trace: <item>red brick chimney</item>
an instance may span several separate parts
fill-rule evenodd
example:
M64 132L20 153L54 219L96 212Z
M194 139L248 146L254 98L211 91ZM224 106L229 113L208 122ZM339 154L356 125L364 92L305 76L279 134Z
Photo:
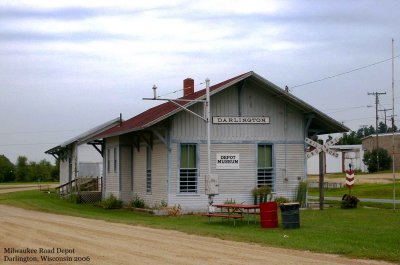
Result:
M194 80L190 78L187 78L183 80L183 93L184 91L183 95L184 97L194 93Z

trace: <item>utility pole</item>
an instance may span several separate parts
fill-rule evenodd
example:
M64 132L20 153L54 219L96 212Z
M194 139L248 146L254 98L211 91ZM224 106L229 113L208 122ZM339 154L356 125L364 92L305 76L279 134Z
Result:
M394 121L395 113L394 108L395 104L394 103L395 93L394 66L394 40L392 37L392 118L391 116L392 124L392 163L393 183L393 210L396 210L396 190L395 186L396 182L395 167L395 142Z
M385 122L386 131L385 131L387 134L387 118L386 111L391 110L392 110L392 108L388 109L384 108L386 109L380 110L377 111L383 111L384 113L384 124Z
M377 165L377 171L379 171L379 156L378 151L379 147L378 130L378 112L379 96L382 95L386 94L386 92L368 92L368 95L373 95L375 96L376 114L376 147Z

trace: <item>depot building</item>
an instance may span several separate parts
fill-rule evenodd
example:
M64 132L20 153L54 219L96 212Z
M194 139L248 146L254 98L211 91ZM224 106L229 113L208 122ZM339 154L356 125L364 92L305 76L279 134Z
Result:
M210 86L210 107L211 119L210 140L210 164L212 176L217 178L217 194L214 198L214 203L222 203L227 200L234 200L238 203L253 203L251 191L254 187L269 186L277 196L293 198L299 182L306 179L306 149L305 138L321 134L345 132L348 128L286 91L280 88L254 72L249 72ZM102 143L103 169L103 198L112 194L127 203L137 196L143 200L150 207L166 202L171 206L180 204L185 211L204 211L209 203L206 188L206 176L208 172L207 125L202 118L204 114L204 104L200 101L206 98L206 89L194 91L194 79L187 78L183 82L183 97L158 105L93 136L90 140Z

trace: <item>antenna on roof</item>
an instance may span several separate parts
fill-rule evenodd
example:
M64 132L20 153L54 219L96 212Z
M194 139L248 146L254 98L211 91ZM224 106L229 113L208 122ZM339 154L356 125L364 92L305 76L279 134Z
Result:
M123 125L122 124L122 113L120 113L119 122L119 126Z
M152 88L153 89L154 97L153 99L156 99L157 97L156 93L157 94L156 92L157 88L156 84L155 86L154 84Z
M286 90L284 91L289 92L289 88L286 84L285 89Z

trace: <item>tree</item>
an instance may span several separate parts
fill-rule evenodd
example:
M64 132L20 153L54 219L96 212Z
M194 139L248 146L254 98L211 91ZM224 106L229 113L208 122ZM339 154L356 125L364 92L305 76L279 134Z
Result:
M381 121L378 126L378 133L387 133L388 129L387 125L383 122Z
M58 159L56 159L56 165L54 166L53 167L51 171L51 181L59 181L59 176L60 160Z
M378 154L379 162L379 170L384 170L389 169L391 164L392 160L387 151L388 150L382 149L384 148L380 148L378 149L374 149L371 151L366 151L364 154L363 161L365 165L367 165L369 173L370 172L377 172L378 168L377 167L377 156Z
M393 132L392 127L389 127L388 129L388 133L389 133ZM394 125L394 132L395 132L399 131L396 125Z
M369 125L368 131L367 129L366 134L364 134L365 137L373 134L376 134L376 132L375 128L371 125L370 127Z
M2 155L0 155L0 182L7 182L14 181L15 179L15 170L14 166L6 156Z
M363 127L358 129L356 134L357 136L357 138L361 139L365 137L364 134L365 128L367 127Z
M345 133L343 135L340 139L338 143L338 145L350 145L361 144L361 138L358 137L356 133L357 132L351 131L349 134Z
M19 156L17 159L16 172L16 181L21 182L27 181L28 179L28 170L27 157L23 156Z

